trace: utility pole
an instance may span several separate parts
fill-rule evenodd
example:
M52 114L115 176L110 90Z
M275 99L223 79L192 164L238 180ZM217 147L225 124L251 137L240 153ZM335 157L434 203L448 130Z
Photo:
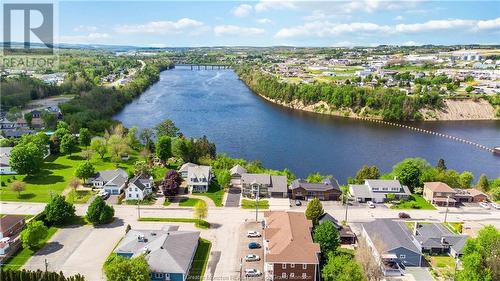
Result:
M450 196L447 196L446 204L446 208L444 222L445 223L447 222L447 218L448 212L449 202Z
M46 258L44 262L45 264L45 271L47 274L48 270L48 262Z
M257 223L258 221L258 208L260 193L260 185L257 185L256 198L256 217L255 219Z
M347 193L345 195L344 193L346 207L345 210L345 218L344 220L347 225L348 208L349 200Z
M138 214L138 221L140 218L140 203L139 199L137 204Z
M242 266L243 260L244 259L240 258L240 268L239 272L240 276L240 281L242 281Z

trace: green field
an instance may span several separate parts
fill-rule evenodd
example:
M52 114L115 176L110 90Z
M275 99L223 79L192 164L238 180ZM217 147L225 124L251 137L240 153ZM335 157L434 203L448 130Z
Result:
M198 246L194 256L191 268L188 275L187 280L192 281L202 281L204 276L209 256L210 256L211 242L208 240L200 238Z
M431 265L433 270L440 276L446 278L454 277L453 276L453 274L455 270L456 262L455 264L455 259L450 256L427 256L426 258Z
M67 201L74 204L83 204L88 202L89 200L95 193L89 190L71 190L66 196L66 201Z
M32 176L18 175L2 175L1 179L2 185L0 192L0 198L4 201L43 202L48 202L52 194L59 194L67 187L70 180L73 176L76 169L84 160L79 153L74 153L70 156L66 155L57 156L53 155L48 157L42 165L42 170L37 174ZM129 161L123 161L117 164L111 161L108 154L102 160L98 155L94 155L90 161L94 166L96 171L120 168L130 171L133 169L133 164L137 159L137 152L133 151L130 155ZM20 180L26 183L26 187L19 197L18 193L10 190L10 183L16 180Z
M224 193L224 189L219 186L219 185L215 183L211 183L209 187L208 191L203 193L195 193L192 195L198 195L205 196L211 199L217 207L222 207L223 205L222 200L223 202Z
M186 207L191 207L195 206L198 202L203 201L203 200L195 198L182 198L179 203L179 206Z
M210 223L204 220L200 220L192 218L156 218L146 217L144 218L140 218L139 221L160 222L173 222L190 223L194 223L197 228L206 229L210 228Z
M436 210L436 208L431 204L425 200L422 196L413 194L414 195L410 195L409 199L405 201L406 200L403 200L399 203L391 206L391 209L410 209L431 210Z
M256 200L242 199L241 203L241 207L244 209L255 209L256 207ZM269 204L268 200L259 200L258 204L258 208L261 209L269 209Z

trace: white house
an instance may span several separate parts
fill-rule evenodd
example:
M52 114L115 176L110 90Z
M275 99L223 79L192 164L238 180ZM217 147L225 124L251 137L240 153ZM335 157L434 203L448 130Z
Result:
M122 169L117 169L115 170L111 170L101 171L97 173L92 177L88 179L88 183L92 185L93 187L103 189L108 192L112 195L116 195L120 194L120 191L124 188L126 184L128 179L128 175L126 171Z
M9 161L10 161L10 156L12 149L12 147L0 147L0 174L15 174L17 173L11 169Z
M208 188L212 178L211 166L196 165L188 167L187 176L187 183L188 187L191 192L204 192L208 191Z
M139 176L136 176L130 180L128 186L125 191L126 193L126 200L143 200L147 195L152 193L153 182L153 178L152 176L146 177L148 176L137 175Z
M178 171L182 178L186 179L188 175L188 168L191 167L196 167L197 165L193 163L188 162L188 163L183 164L179 170L180 171Z
M372 201L376 203L381 203L387 201L387 194L391 193L394 194L396 199L400 199L407 198L411 195L411 193L407 186L402 185L398 180L383 180L367 179L363 185L349 185L349 192L351 197L355 198L356 201L361 202Z

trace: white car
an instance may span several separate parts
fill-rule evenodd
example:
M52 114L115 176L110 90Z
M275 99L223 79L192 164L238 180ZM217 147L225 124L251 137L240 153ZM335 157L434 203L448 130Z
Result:
M253 254L247 254L245 257L245 261L249 262L250 261L259 261L260 259L261 258L257 255Z
M260 237L261 237L261 234L259 232L255 231L248 231L247 233L247 237L251 238Z
M245 277L257 277L261 275L262 273L262 272L256 269L245 269Z
M490 209L490 205L488 203L484 202L480 202L479 204L482 208L486 209Z
M367 201L367 206L370 208L375 208L375 204L371 201Z
M496 209L499 209L500 211L500 204L496 203L491 203L491 206Z
M108 192L104 190L100 190L98 194L98 195L104 199L108 199L106 198L110 195L109 194Z

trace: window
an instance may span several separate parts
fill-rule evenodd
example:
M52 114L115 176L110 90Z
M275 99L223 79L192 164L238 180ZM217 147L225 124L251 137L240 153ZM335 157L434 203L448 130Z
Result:
M282 264L282 269L286 269L286 264Z
M383 191L387 191L388 189L389 188L384 188L386 187L382 188Z
M131 195L129 192L128 197L132 197L132 193Z
M129 191L132 191L132 188L130 186Z
M137 199L139 197L137 193L136 196Z
M282 273L282 279L287 279L287 274L286 273Z
M290 273L289 275L290 279L293 279L294 277L294 273Z
M136 187L135 189L136 193L138 190Z
M400 259L405 259L406 257L406 255L402 254L400 255Z
M378 191L380 189L378 188L372 188L373 191Z
M155 278L163 278L163 273L155 273L154 276L155 274Z
M305 269L307 269L307 264L303 264L302 268Z
M290 268L295 268L295 264L290 264Z
M307 273L302 273L302 279L306 279L307 277Z

